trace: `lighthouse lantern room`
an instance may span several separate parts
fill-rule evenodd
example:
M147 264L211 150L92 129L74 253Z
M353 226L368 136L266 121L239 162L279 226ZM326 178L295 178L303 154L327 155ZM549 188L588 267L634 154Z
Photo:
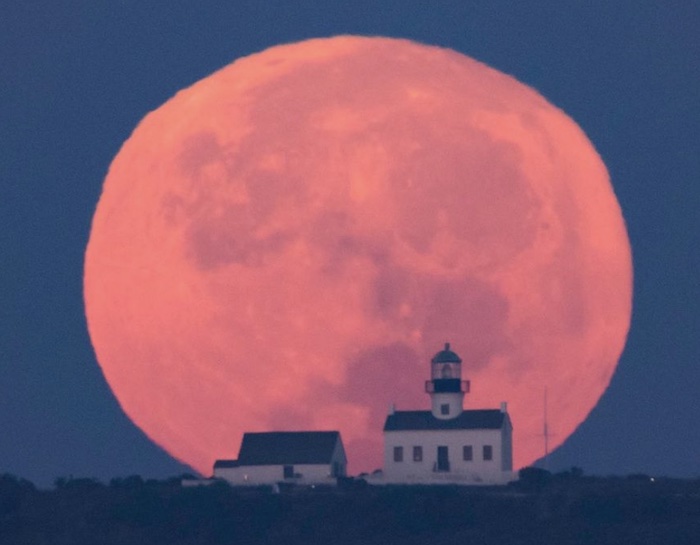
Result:
M451 350L449 343L445 343L444 349L435 354L431 361L431 379L425 382L425 391L431 395L432 415L439 419L454 419L462 413L464 394L469 392L469 381L462 380L461 368L462 360L456 353Z

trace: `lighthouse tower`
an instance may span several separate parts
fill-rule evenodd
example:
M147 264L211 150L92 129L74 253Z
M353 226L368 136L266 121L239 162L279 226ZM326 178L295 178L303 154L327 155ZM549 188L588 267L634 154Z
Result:
M449 343L445 343L444 349L435 354L431 361L431 379L425 382L425 391L431 396L431 410L434 417L441 420L447 420L456 418L462 414L464 394L469 392L469 381L462 381L461 368L462 360L456 353L451 350Z

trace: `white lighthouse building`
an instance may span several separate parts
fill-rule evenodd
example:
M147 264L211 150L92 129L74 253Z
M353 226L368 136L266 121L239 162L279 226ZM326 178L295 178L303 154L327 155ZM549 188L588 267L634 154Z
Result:
M384 482L400 484L452 484L475 485L504 484L514 479L512 468L512 427L505 403L501 403L500 409L478 409L464 410L463 401L470 388L469 381L462 380L462 361L447 342L443 349L432 357L430 379L425 382L425 390L431 398L431 411L390 411L384 426Z

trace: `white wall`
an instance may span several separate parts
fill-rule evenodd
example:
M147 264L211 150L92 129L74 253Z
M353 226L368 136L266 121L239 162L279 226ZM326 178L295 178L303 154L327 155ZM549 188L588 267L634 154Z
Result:
M502 430L438 430L416 431L386 431L384 435L385 439L384 466L384 479L387 483L424 484L434 483L483 484L502 484L511 480L513 476L511 471L503 471L504 459L502 440ZM437 446L447 446L450 470L446 472L435 472L434 467L437 461ZM473 461L463 461L463 445L472 445ZM423 446L423 459L419 462L413 460L413 446ZM394 446L403 446L403 462L394 462ZM492 460L483 461L483 445L492 445Z
M248 486L269 485L281 482L286 482L304 485L319 484L336 485L336 479L331 476L331 466L327 463L317 465L293 465L294 473L299 476L289 479L284 479L284 466L278 465L244 466L233 468L217 468L214 472L214 477L224 479L235 486Z
M334 450L332 456L330 467L332 468L334 463L338 464L340 471L339 476L346 476L347 472L347 465L348 461L347 458L342 441L338 440L335 445Z
M441 420L452 419L462 413L463 409L463 403L464 393L451 393L431 393L431 410L434 417ZM449 406L449 412L447 415L443 415L441 411L441 407L444 403Z
M513 455L512 448L513 450L512 437L512 425L509 417L506 412L506 421L502 429L503 440L502 463L502 470L512 472L513 468Z

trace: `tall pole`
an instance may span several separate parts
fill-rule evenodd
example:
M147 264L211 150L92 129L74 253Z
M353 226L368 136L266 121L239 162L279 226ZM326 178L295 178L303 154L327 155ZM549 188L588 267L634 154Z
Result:
M545 385L544 394L544 421L543 425L544 449L544 455L545 469L549 470L549 457L548 459L549 452L548 441L549 437L548 426L547 401L547 388Z

